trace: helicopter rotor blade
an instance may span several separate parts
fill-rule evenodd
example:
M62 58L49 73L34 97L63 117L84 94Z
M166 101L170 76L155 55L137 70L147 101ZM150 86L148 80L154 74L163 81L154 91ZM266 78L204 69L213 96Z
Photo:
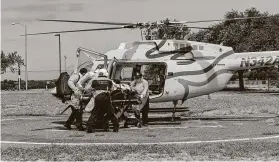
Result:
M224 19L209 20L192 21L179 22L182 23L196 23L207 22L222 21L227 21L238 20L242 20L255 19L270 18L275 17L279 17L277 16L264 16L260 17L252 17L238 18Z
M66 20L61 20L45 19L38 19L38 21L45 21L58 22L62 22L77 23L82 23L95 24L99 24L114 25L135 25L137 24L129 23L113 22L93 21L82 21Z
M49 34L64 33L79 32L90 31L94 31L109 30L121 29L128 28L133 28L133 26L121 26L123 27L119 27L105 28L99 28L91 29L75 30L62 31L52 32L46 32L40 33L26 34L29 35L36 35ZM22 35L20 36L24 36L26 35Z
M209 30L213 28L203 27L195 27L187 26L187 28L191 28L200 29L209 29Z
M168 25L171 27L179 27L177 28L182 27L190 28L201 29L209 29L209 30L213 28L205 27L198 27L190 26L182 25L178 26L172 25Z

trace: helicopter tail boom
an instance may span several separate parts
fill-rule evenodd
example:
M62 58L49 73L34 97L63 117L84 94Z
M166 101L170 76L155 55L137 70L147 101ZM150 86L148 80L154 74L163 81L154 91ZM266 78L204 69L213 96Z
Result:
M279 51L263 51L261 52L251 52L239 53L235 53L236 57L235 59L229 59L227 64L229 69L233 71L242 70L252 69L266 67L277 66L278 68L279 62Z

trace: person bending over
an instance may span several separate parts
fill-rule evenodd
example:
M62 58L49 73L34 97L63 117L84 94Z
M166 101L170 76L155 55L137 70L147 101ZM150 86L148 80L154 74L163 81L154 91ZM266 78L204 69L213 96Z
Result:
M80 104L80 100L82 93L82 91L77 87L77 83L81 77L85 75L87 73L87 69L85 68L81 68L83 69L80 69L79 73L75 73L69 78L68 83L69 87L71 88L73 92L71 96L71 103L70 103L72 107L72 112L65 124L64 126L69 129L71 129L71 125L76 119L76 127L81 131L85 130L84 129L82 126L82 113L81 113L79 108Z

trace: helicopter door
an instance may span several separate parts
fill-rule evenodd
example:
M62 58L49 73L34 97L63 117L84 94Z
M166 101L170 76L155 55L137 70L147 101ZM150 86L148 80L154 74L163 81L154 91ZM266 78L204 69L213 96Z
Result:
M112 58L110 62L109 62L107 70L108 70L108 78L112 79L114 74L114 72L116 68L116 66L119 61L114 57L113 60Z
M80 69L85 67L86 68L89 70L91 69L88 68L95 69L100 64L103 64L105 69L106 67L107 69L107 56L101 53L100 53L83 48L82 49L81 47L77 49L77 54L76 52L77 60L77 65L75 69L75 72L78 72ZM99 61L99 64L98 63Z

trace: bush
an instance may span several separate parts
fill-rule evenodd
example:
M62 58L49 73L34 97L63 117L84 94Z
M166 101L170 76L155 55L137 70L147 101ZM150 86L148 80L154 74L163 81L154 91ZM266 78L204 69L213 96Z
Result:
M48 86L48 88L54 88L55 86L55 80L50 81L40 80L32 80L28 81L28 89L45 89L46 87L47 82L49 83ZM5 80L1 82L1 90L16 90L18 89L17 85L18 87L17 81L9 80L10 81ZM21 89L25 89L25 82L23 79L21 82Z

